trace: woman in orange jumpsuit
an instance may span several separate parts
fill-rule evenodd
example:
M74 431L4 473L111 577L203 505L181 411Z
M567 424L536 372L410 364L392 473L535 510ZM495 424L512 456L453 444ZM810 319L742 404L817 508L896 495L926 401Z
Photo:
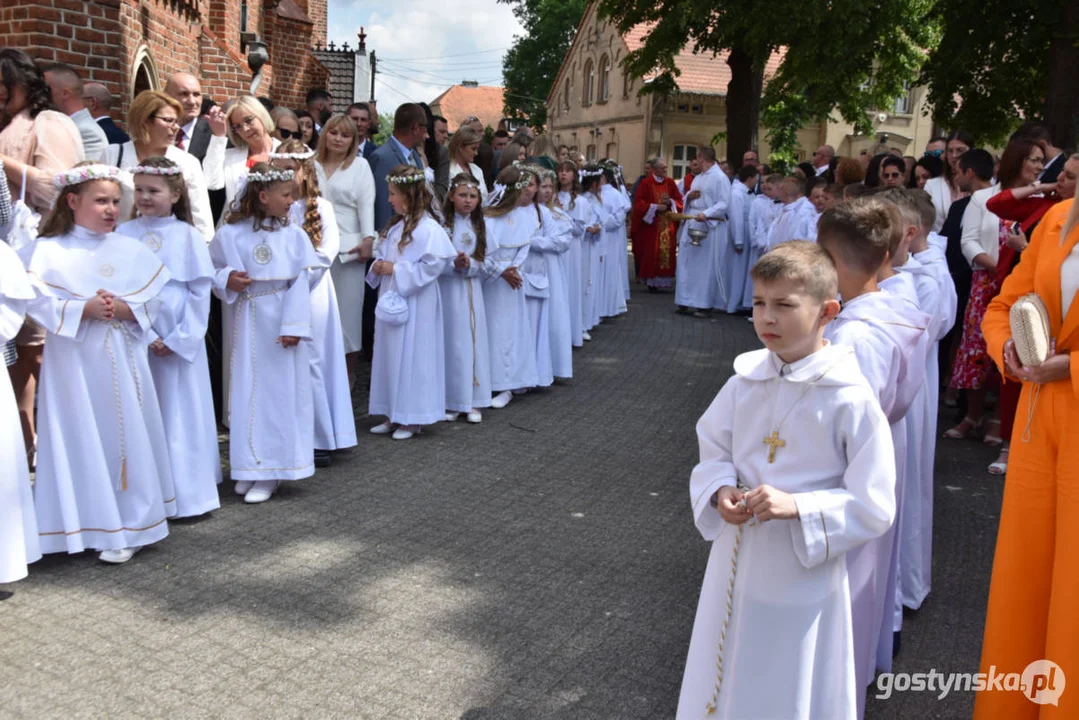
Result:
M1007 278L998 297L990 303L981 327L992 359L1009 379L1023 381L1008 467L989 598L980 672L1022 673L1030 662L1045 659L1056 663L1070 682L1056 704L1039 704L1030 699L1034 688L1023 691L989 690L976 694L975 720L1079 719L1079 296L1079 206L1072 200L1059 203L1047 212L1015 271ZM1014 302L1031 291L1038 294L1048 311L1056 353L1041 367L1022 367L1011 340L1009 311ZM1058 690L1064 679L1053 676ZM1045 694L1036 694L1034 699L1045 700Z

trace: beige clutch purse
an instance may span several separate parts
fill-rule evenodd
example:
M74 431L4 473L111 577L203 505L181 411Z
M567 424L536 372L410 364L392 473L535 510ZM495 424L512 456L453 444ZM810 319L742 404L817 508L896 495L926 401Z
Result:
M1043 301L1033 292L1018 299L1012 306L1010 312L1010 324L1013 342L1018 356L1024 367L1037 367L1044 363L1050 354L1051 344L1051 337L1049 316Z

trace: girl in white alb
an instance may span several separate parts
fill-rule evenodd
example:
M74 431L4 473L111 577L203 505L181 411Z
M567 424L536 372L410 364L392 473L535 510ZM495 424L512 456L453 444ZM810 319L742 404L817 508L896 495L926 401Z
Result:
M214 237L209 253L217 271L213 289L225 305L224 312L232 315L228 361L232 371L230 387L230 475L236 482L235 490L248 503L260 503L270 499L281 483L313 476L314 415L310 365L311 315L311 284L317 280L317 270L323 266L304 231L289 222L293 172L277 170L263 161L253 166L237 202Z
M461 173L452 178L443 212L447 229L457 254L452 264L447 264L439 280L442 300L446 366L446 420L453 421L464 411L469 423L482 422L481 408L490 407L491 401L490 359L483 285L487 244L479 182L471 174Z
M603 304L602 285L606 256L605 229L617 226L617 221L605 207L600 197L601 193L603 170L595 166L585 166L581 172L582 196L577 201L586 204L592 219L585 227L585 240L588 270L587 277L582 277L584 288L583 313L584 331L590 331L601 323L601 309Z
M146 159L134 169L134 204L140 216L118 227L118 233L138 240L161 260L172 276L158 297L160 309L147 333L150 367L168 438L168 454L176 495L177 517L196 517L220 507L217 486L222 479L216 426L205 343L214 270L204 237L191 223L191 213L182 169L170 160L158 157Z
M586 235L585 228L592 223L591 209L585 201L579 200L581 193L577 167L572 161L565 161L559 164L557 172L558 191L554 199L573 224L573 233L569 249L565 256L570 312L571 340L573 347L581 347L584 340L590 340L591 336L585 331L583 310L584 294L588 274L587 257L587 249L584 244Z
M503 191L499 200L484 211L488 249L486 263L487 278L484 287L490 348L492 390L497 393L490 405L495 408L505 407L511 400L513 390L533 387L538 384L535 347L522 275L532 237L539 228L539 219L532 202L538 187L535 176L511 164L499 173L496 189L501 186Z
M537 198L542 218L543 234L545 238L542 256L546 264L549 289L549 318L547 339L553 375L559 378L572 378L572 333L567 256L573 243L575 228L572 220L558 205L554 197L555 172L543 169Z
M149 338L160 304L158 297L172 276L159 257L136 240L113 232L119 211L123 171L104 165L81 164L56 178L61 193L37 240L20 251L35 292L27 313L47 330L38 400L39 435L35 503L42 553L100 551L101 561L124 563L143 547L168 535L167 518L177 514L166 434L148 361Z
M312 151L298 140L289 139L270 155L273 166L294 172L293 191L294 200L290 209L290 224L304 229L322 266L315 272L317 279L311 290L312 311L311 378L314 403L314 442L316 467L331 465L331 451L353 447L357 444L353 406L346 362L346 351L333 274L329 271L340 251L340 236L332 204L321 197Z
M445 420L445 356L442 303L438 279L457 254L445 231L432 214L423 170L401 164L388 174L389 201L395 213L385 237L380 240L367 282L380 290L375 311L376 319L369 405L369 414L386 416L387 420L370 430L375 434L392 434L395 440L409 439L420 431L420 427Z

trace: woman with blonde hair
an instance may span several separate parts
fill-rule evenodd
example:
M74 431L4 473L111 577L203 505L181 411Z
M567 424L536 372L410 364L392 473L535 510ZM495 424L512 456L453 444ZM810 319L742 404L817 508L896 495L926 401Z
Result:
M989 596L981 663L983 673L995 665L1002 672L1020 672L1034 661L1045 659L1062 668L1079 668L1079 646L1074 642L1079 626L1074 607L1077 569L1074 559L1079 543L1075 533L1079 512L1073 497L1079 474L1075 448L1079 445L1079 306L1076 300L1079 278L1079 203L1068 199L1047 210L1018 264L986 311L981 327L990 356L1003 375L1023 383L1019 404L1023 421L1016 427L1006 477ZM1055 345L1042 365L1025 366L1019 358L1009 318L1012 305L1032 292L1043 302L1048 315L1049 335ZM1047 716L1025 693L986 690L976 694L974 712L976 720L1003 718L1022 720ZM1079 703L1074 694L1059 695L1053 717L1075 717L1079 712ZM1063 672L1057 672L1051 691L1063 687Z
M274 151L280 143L273 135L276 126L264 106L254 96L246 95L226 103L223 116L227 138L235 146L225 150L225 136L216 134L211 139L203 167L210 190L225 189L227 207L231 205L236 196L239 182L257 162L268 162L270 153Z
M330 268L339 307L346 357L346 364L351 385L355 383L355 364L362 349L366 262L372 255L372 245L377 234L374 219L375 187L373 175L366 159L357 156L358 135L355 123L345 115L335 114L327 120L320 134L315 166L323 197L331 203L340 236L340 246Z
M141 164L143 160L153 157L164 157L181 168L192 216L192 223L208 243L213 236L214 227L208 192L208 184L198 160L187 152L175 146L175 140L183 114L180 103L164 92L148 90L139 94L132 103L127 113L127 126L131 139L126 143L109 145L106 151L105 164L128 170ZM121 221L132 219L133 188L126 182L122 187L120 214ZM208 151L207 160L212 160Z
M482 202L486 201L488 193L483 173L474 161L478 153L482 139L482 135L470 127L462 126L455 132L448 145L450 160L449 176L451 179L462 173L468 174L477 180L477 186L480 193Z

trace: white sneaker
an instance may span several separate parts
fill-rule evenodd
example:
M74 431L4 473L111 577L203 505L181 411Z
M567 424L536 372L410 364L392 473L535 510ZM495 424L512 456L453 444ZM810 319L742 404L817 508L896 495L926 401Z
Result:
M104 550L99 555L99 559L104 562L112 564L121 564L130 560L136 553L142 549L141 547L126 548L111 550Z
M254 484L254 481L236 481L234 489L235 493L242 496L247 494Z
M270 499L280 484L278 481L256 481L253 486L247 493L244 498L244 502L250 504L255 504L264 502Z
M590 334L591 333L585 332L583 334L583 340L586 341L590 341L593 339L592 338Z
M458 418L460 414L459 412L451 412L447 411L445 415L445 420L448 422L455 422Z
M466 418L467 422L477 424L482 422L482 415L479 411L475 409L467 413Z
M503 391L492 398L491 407L496 409L500 409L506 407L512 399L512 393L509 391Z
M397 440L406 440L411 438L418 434L419 434L419 429L413 430L409 430L402 426L393 432L392 439Z
M392 424L388 421L369 429L371 434L381 435L388 434L392 431Z

